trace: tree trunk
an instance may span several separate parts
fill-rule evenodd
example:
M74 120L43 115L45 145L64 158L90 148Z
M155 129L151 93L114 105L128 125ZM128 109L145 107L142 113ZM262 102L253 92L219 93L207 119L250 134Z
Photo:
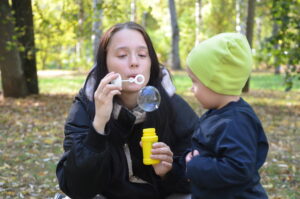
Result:
M93 0L93 19L92 36L93 50L94 60L96 61L97 52L98 50L98 46L100 42L100 38L102 34L102 29L103 11L103 0Z
M236 13L236 32L242 33L240 32L242 32L241 21L241 6L240 4L241 0L237 0L235 1Z
M147 21L148 15L149 15L147 11L144 11L142 17L142 25L146 31L147 28Z
M257 16L255 20L256 22L256 48L261 48L262 39L261 39L263 24L263 16L258 16L258 18Z
M130 21L131 21L135 22L136 20L136 0L131 0L131 10Z
M251 48L252 48L253 32L254 22L255 10L255 6L256 0L248 0L248 14L247 19L246 36L248 41ZM245 92L249 92L249 86L250 78L249 78L246 83L242 91Z
M195 18L196 26L195 37L196 35L195 41L195 45L197 45L200 41L200 30L202 21L200 20L202 19L201 12L202 4L202 0L196 0L195 3Z
M180 60L179 51L179 29L177 21L176 10L175 4L174 0L169 0L169 7L171 19L172 33L172 48L171 59L172 61L171 68L175 70L181 70Z
M281 70L281 65L279 63L278 56L274 56L274 61L275 69L274 73L275 75L279 75ZM278 23L277 25L276 21L273 22L272 33L272 37L274 37L278 34L279 28ZM274 49L277 50L278 50L279 46L279 44L277 41L275 45L274 44Z
M1 0L0 3L0 62L1 76L3 89L4 97L24 97L28 95L28 92L23 72L20 55L17 49L16 41L13 41L14 30L13 19L8 1L9 0Z
M20 44L24 47L24 51L19 51L21 60L22 67L23 69L27 87L29 94L38 94L39 92L38 84L38 80L36 64L36 53L34 37L34 31L33 20L31 0L12 0L12 7L14 11L14 14L16 22L16 27L18 31L18 40Z
M83 42L84 29L83 25L84 21L84 7L83 0L78 0L77 2L79 6L78 19L78 35L76 47L76 59L79 64L83 55L82 50L83 44L84 40Z

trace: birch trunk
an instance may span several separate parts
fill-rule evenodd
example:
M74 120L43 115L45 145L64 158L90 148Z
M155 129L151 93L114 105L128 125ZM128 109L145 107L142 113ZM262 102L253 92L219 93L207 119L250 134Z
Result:
M130 21L131 21L135 22L136 20L136 0L131 0L131 10Z
M96 59L98 48L100 42L100 38L102 34L102 30L103 12L103 0L93 0L93 21L92 34L93 52L94 59L96 62Z
M202 0L196 0L195 3L195 20L196 24L195 37L195 45L197 45L200 41L200 32L202 20L201 10L202 6Z
M175 4L174 0L169 0L169 7L171 19L172 35L172 43L171 64L171 68L175 70L179 70L181 69L179 51L179 29L177 21L176 10Z

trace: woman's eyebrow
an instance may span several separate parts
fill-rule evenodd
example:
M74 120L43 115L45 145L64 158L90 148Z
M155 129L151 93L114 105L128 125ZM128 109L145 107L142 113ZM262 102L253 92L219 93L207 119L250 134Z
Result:
M120 46L115 49L120 50L118 49L122 50L126 50L130 48L126 46ZM138 46L137 49L139 50L144 49L148 50L148 47L146 46Z

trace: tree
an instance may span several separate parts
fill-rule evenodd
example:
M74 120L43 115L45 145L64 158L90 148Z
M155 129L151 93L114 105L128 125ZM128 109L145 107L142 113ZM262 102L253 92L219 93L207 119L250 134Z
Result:
M235 1L236 13L236 26L235 30L240 33L245 34L245 24L243 18L242 13L244 13L244 6L245 8L244 4L245 4L244 0L237 0Z
M248 0L248 12L247 19L246 32L246 36L250 46L252 49L253 32L254 22L255 10L255 6L256 0ZM249 78L246 83L243 89L243 92L248 92L249 90L249 86L250 78Z
M275 27L272 35L267 41L269 45L267 47L269 53L270 51L274 58L274 67L282 64L286 66L285 71L285 76L286 92L293 88L293 80L300 80L300 70L296 68L300 61L300 50L299 46L300 42L300 15L299 17L300 1L298 0L291 0L287 1L281 0L273 0L272 8L271 11L273 23Z
M8 0L1 0L0 3L0 62L1 76L3 89L4 97L23 97L28 95L27 85L26 83L22 66L22 61L19 53L17 44L13 37L15 34L14 29L13 18L11 14L11 9Z
M130 21L134 21L135 23L136 19L136 0L131 0L130 6L131 8Z
M38 79L36 65L36 53L34 37L33 18L32 11L31 0L21 0L23 1L16 0L12 0L12 8L14 12L14 17L16 22L15 26L17 31L18 39L20 47L21 47L19 51L21 60L22 68L24 72L25 79L27 88L29 94L38 94L39 92L38 83Z
M84 4L83 0L77 0L78 8L79 6L78 13L78 31L77 35L76 52L76 58L79 63L81 62L83 48L84 38L83 39L84 31L84 25L83 27L84 21Z
M196 25L195 36L196 34L195 45L197 45L200 41L200 36L201 20L202 16L201 14L202 4L202 0L196 0L195 3L195 19Z
M180 70L181 68L179 52L179 29L177 21L176 10L175 4L174 0L169 0L169 7L171 20L172 32L172 50L171 57L172 61L171 68L175 70Z
M102 30L103 12L103 1L101 0L93 0L93 19L92 36L93 50L94 60L96 60L96 58L99 42L100 44L100 38L102 34Z

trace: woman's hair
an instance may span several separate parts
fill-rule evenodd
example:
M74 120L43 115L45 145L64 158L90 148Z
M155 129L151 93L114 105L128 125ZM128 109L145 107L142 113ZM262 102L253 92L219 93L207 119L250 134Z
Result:
M147 114L147 120L145 124L154 125L157 130L158 135L163 132L165 133L160 137L162 141L166 142L168 144L172 143L170 135L171 131L169 127L172 122L170 121L172 115L171 113L172 109L169 102L170 98L161 84L162 76L160 65L150 37L142 26L134 22L127 22L125 23L120 23L113 26L105 32L103 36L101 37L100 42L98 49L96 58L95 77L96 82L94 92L97 88L102 78L108 73L107 62L107 56L108 46L110 41L114 34L121 30L126 29L135 30L141 33L147 45L150 58L151 62L150 77L148 84L153 86L157 88L161 95L161 102L158 110L148 113Z

